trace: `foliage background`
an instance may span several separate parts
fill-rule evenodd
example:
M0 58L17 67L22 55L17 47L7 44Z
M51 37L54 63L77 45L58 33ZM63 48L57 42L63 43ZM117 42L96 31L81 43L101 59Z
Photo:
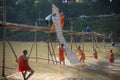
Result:
M64 29L67 30L65 29L69 30L71 25L70 24L71 18L74 22L74 24L73 26L75 31L85 31L86 26L90 26L91 30L96 32L109 34L113 32L113 36L114 40L119 41L120 41L120 20L120 0L112 0L112 2L111 2L108 0L77 0L77 2L75 3L63 3L62 0L6 0L7 5L7 12L6 14L7 18L7 22L17 23L31 25L35 25L36 20L37 21L39 22L39 25L45 27L46 27L46 23L44 20L44 19L47 15L51 13L51 4L53 3L61 10L59 11L63 11L65 15L65 25ZM12 40L24 40L28 41L33 39L34 35L34 33L33 32L25 31L11 32L11 31L9 28L7 31L7 36ZM2 22L2 6L3 0L0 0L0 19ZM39 36L45 37L46 40L47 35L48 34L39 32L38 35L38 40L41 40L41 38L39 38ZM80 16L88 16L84 18L80 18ZM0 28L0 34L2 34L2 28ZM0 39L2 39L2 35L0 35ZM101 15L106 15L104 16L99 16ZM39 21L37 20L41 20ZM32 36L29 36L30 35Z

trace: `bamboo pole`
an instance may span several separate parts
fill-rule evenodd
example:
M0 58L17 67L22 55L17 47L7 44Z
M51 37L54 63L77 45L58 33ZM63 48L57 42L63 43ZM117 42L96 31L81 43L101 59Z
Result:
M6 44L5 46L6 42L6 28L4 27L3 30L3 56L2 65L3 63L2 72L2 76L5 76L5 57L6 51L5 53L6 49ZM3 25L4 26L4 23Z
M50 46L50 33L48 33L48 63L49 63L49 61L50 57L49 57L50 55L51 56L53 64L54 64L54 60L52 54Z
M56 39L55 44L53 48L55 51L56 46L58 41L56 37Z
M84 34L82 34L82 46L84 52Z
M2 76L5 77L5 59L6 51L5 53L6 47L5 49L6 45L5 47L6 41L6 25L5 27L6 21L6 0L3 0L3 53L2 66L3 64L2 71Z
M30 51L29 56L30 57L32 51L35 43L37 39L37 31L35 31L35 35L33 43ZM36 52L37 54L37 42L36 44ZM37 26L37 22L36 21L35 26ZM36 56L37 56L38 55L36 55Z
M9 40L6 38L7 41L15 57L17 60L17 56L14 49L11 44Z
M98 42L96 34L95 36L95 40L96 48L98 48Z
M82 33L80 36L80 40L79 44L82 48Z
M49 43L49 51L51 52L49 52L52 59L54 65L54 60L51 49L52 47L52 45L51 47ZM51 34L49 37L51 38ZM51 40L50 38L50 42L51 44Z
M47 42L48 46L48 64L49 62L49 58L50 60L49 55L49 51L50 53L49 49L50 51L49 46L49 32L48 34L48 38Z
M71 26L71 40L70 41L71 45L71 49L72 51L72 47L73 39L73 33L72 35L73 29L73 22L72 18L70 22Z
M49 64L49 59L50 59L49 55L50 51L49 44L50 35L50 31L48 31L48 38L47 42L48 46L48 62ZM50 28L50 20L48 23L48 27Z
M36 61L37 63L37 58L38 54L37 49L37 31L35 31L35 37L36 49ZM35 26L37 26L37 20L35 23Z
M28 56L29 58L31 56L31 52L32 52L35 40L35 38L32 45L32 46L30 50L30 52Z
M37 61L38 52L37 49L37 30L35 33L36 40L35 38L36 42L35 40L36 44L36 63Z
M105 46L106 40L106 35L104 33L103 45L103 46L106 50L106 44Z
M54 64L54 61L51 53L50 44L50 29L48 32L48 42L47 40L48 46L48 62L49 64L50 56L51 56L53 64ZM50 22L49 20L48 27L50 28L51 27Z
M53 52L52 53L54 57L56 63L57 65L57 61L54 49L55 49L53 46L52 41L51 43L51 47Z
M94 46L95 41L94 40L94 33L92 33L92 39L93 47L93 51L95 49Z
M75 45L76 49L78 47L77 44L78 44L75 40L73 36L73 41Z

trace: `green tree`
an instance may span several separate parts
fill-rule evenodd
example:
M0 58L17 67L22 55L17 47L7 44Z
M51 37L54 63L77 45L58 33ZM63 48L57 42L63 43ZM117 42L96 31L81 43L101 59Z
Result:
M2 0L0 0L0 20L2 20L2 6L3 8L2 3L3 3Z
M112 12L116 14L120 14L120 0L112 0L112 2L110 4Z

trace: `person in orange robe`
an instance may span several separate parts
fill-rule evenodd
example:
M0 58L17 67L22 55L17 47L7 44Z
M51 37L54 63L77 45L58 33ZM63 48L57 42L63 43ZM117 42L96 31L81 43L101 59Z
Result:
M60 14L60 25L62 29L64 25L64 13L62 11Z
M94 49L93 57L96 59L98 58L96 49Z
M64 25L64 13L62 11L59 16L61 17L59 17L60 19L60 25L62 29ZM52 23L52 30L55 30L55 26L53 22ZM56 16L55 14L54 18Z
M81 61L84 62L85 58L85 52L84 54L83 49L82 51L80 46L77 47L79 48L77 48L79 53L81 57L80 58L80 63Z
M112 63L114 62L114 55L112 50L110 50L109 60L111 64Z
M60 65L62 61L65 66L65 61L64 54L64 50L63 46L65 45L62 44L58 46L58 55L60 63Z
M23 50L23 55L20 56L16 61L18 64L18 71L21 72L22 72L24 79L25 80L27 80L34 72L34 70L32 70L28 63L27 50ZM26 76L27 72L31 72L27 75L29 76Z
M51 29L54 30L55 30L55 26L53 20L56 16L55 12L52 16L52 22Z

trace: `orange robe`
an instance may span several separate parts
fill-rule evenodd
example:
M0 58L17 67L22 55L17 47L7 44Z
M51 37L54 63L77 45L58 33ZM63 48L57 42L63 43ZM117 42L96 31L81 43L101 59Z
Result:
M64 14L62 12L60 15L60 25L62 29L64 25ZM52 23L52 28L51 26L52 30L55 30L55 26L53 22Z
M81 56L80 60L85 60L85 55L83 51L81 50L79 50L79 53Z
M58 48L58 53L59 59L60 61L64 61L64 52L63 48L59 47Z
M23 55L19 57L17 61L18 63L18 71L21 72L22 72L26 70L30 70L32 69L28 66L28 62L26 58L25 58Z
M93 55L96 60L98 58L97 53L98 52L94 52Z
M110 53L109 60L110 62L114 62L114 60L113 55L114 57L113 53Z
M64 14L62 12L60 15L60 25L62 29L64 25Z

